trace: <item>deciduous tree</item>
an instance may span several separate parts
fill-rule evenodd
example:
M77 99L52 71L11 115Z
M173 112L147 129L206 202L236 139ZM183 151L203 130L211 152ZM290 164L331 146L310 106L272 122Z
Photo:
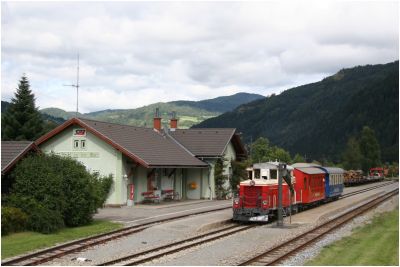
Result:
M343 154L342 158L343 160L343 164L344 168L348 170L352 169L353 170L357 170L361 168L362 155L360 149L359 144L355 138L354 137L350 137L347 143L346 149Z
M363 172L368 172L368 170L372 167L376 167L380 165L381 163L381 159L380 154L381 156L380 146L373 130L367 126L364 126L361 133L360 142L359 140L360 151L362 155L362 164L361 164Z

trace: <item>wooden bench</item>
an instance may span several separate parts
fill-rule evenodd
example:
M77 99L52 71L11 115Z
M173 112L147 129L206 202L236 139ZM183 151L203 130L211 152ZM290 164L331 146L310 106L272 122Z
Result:
M143 196L145 201L160 202L160 197L159 195L154 193L153 191L148 191L150 192L142 192L142 196Z
M168 200L179 200L179 193L174 191L173 189L169 189L165 190L162 190L163 199Z

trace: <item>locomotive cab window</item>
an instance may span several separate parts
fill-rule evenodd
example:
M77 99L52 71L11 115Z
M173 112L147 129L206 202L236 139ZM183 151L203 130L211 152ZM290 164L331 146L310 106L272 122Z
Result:
M84 149L86 148L86 140L81 140L81 148Z
M255 169L254 172L254 178L259 179L260 179L260 169Z
M271 179L277 179L277 170L270 170L270 175Z

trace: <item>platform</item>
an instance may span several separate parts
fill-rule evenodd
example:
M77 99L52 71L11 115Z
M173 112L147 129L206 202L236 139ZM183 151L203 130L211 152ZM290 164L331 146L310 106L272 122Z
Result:
M93 217L96 219L102 219L131 225L132 224L140 224L152 221L174 217L182 215L192 214L203 211L224 208L230 208L232 205L232 200L181 200L179 201L165 201L158 204L136 204L133 206L123 206L120 208L107 208L99 209L97 214Z

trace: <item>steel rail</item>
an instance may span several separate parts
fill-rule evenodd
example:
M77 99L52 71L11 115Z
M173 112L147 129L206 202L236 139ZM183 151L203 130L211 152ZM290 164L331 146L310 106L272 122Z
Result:
M376 189L382 187L392 184L397 183L397 181L388 181L382 184L376 185L369 187L365 188L352 192L344 194L338 199L340 199L348 197L362 193Z
M145 223L128 227L97 235L69 242L32 253L1 262L1 265L6 266L14 265L21 266L29 266L41 264L49 261L53 259L85 249L89 247L104 243L109 241L142 231L150 227L158 224L183 218L208 213L229 209L232 207L225 207L216 209L187 214Z
M354 218L387 200L388 199L398 194L399 190L398 188L373 199L359 207L351 210L338 217L332 219L312 229L278 245L246 261L239 264L239 266L254 265L266 266L271 265L275 265L285 259L289 256L298 252L305 247L313 243L332 231L340 227Z
M142 263L146 262L168 255L209 242L228 236L232 235L245 230L252 228L257 227L257 225L244 226L240 225L233 225L217 230L213 231L197 236L160 246L146 250L123 257L99 264L99 266L104 266L115 265L115 264L127 266L138 265ZM155 253L153 252L158 252L154 255L149 256L139 259L135 259L148 254ZM194 242L183 246L178 246L188 242ZM162 252L159 252L160 250L166 250ZM129 261L133 259L137 260Z

